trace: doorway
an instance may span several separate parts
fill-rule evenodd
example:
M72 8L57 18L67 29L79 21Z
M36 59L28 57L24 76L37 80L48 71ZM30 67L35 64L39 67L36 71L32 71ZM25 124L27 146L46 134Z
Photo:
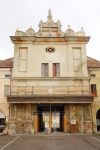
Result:
M0 132L4 132L3 131L5 127L5 124L6 118L4 114L5 113L0 112Z
M98 130L100 133L100 108L97 112L96 117L97 128L97 132Z
M60 132L58 131L63 131L64 129L64 104L38 104L37 108L38 122L38 132L42 132L45 131L46 128L50 128L52 132L55 131Z

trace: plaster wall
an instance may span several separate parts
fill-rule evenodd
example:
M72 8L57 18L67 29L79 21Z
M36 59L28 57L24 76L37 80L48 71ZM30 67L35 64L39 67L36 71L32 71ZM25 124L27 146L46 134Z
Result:
M6 119L8 119L9 113L9 104L7 103L7 99L4 95L4 85L9 85L10 87L10 78L5 78L5 75L11 75L10 70L9 68L0 68L0 111L4 113L6 117Z

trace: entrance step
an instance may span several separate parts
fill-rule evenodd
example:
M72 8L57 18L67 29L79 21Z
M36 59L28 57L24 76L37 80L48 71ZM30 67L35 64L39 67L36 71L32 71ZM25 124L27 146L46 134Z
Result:
M59 137L63 136L70 135L69 133L60 132L56 132L48 133L43 132L35 134L38 136L54 136Z

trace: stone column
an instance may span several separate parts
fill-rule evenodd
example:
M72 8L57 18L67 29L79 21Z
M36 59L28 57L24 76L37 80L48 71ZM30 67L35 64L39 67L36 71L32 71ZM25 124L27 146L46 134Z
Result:
M49 126L51 132L52 129L52 115L50 111L49 120Z
M64 132L67 132L67 116L65 112L64 115Z
M33 119L33 124L34 132L37 133L38 131L38 118L37 109L37 105L33 105L33 109L32 107L33 111L32 109Z
M16 132L16 120L15 122L16 116L16 108L15 106L15 110L13 104L10 104L9 107L9 121L8 130L8 134L15 134Z
M84 123L84 132L87 133L92 133L93 131L92 117L90 116L92 115L91 112L91 104L87 104L85 105L84 105L83 109Z
M67 132L67 105L65 103L64 108L64 132Z
M34 116L34 133L37 133L38 131L38 119L37 112Z
M26 104L26 112L25 113L26 117L24 127L25 133L30 133L32 128L32 115L31 110L32 112L31 108L31 104Z
M77 131L77 127L76 116L75 112L76 114L75 105L71 105L70 108L70 132L72 133L76 133Z
M9 121L11 118L11 105L13 104L10 104L9 107Z

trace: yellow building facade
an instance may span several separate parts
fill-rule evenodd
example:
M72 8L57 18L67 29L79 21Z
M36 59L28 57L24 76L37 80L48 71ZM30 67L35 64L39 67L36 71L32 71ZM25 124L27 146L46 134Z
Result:
M81 31L77 32L73 31L69 25L65 32L62 32L61 27L60 21L55 22L53 21L51 12L49 9L47 20L46 22L40 21L39 26L38 32L35 32L31 27L24 32L17 30L14 36L11 36L11 40L14 45L14 56L12 73L11 92L7 97L7 100L9 104L9 133L30 133L34 130L35 133L42 132L46 130L50 130L51 132L55 130L64 132L75 133L79 132L82 133L92 133L92 122L91 105L93 101L93 96L91 96L89 86L89 76L87 67L86 46L88 42L90 37L86 35L81 27Z
M96 59L88 58L88 66L90 77L90 82L91 92L94 97L94 102L92 104L92 108L93 124L93 132L96 133L100 132L100 61L94 60Z
M86 57L86 45L89 41L90 37L85 35L82 27L79 32L75 32L69 25L65 32L62 32L61 27L60 21L55 22L53 21L51 12L49 9L47 20L46 22L40 21L38 33L31 28L27 29L26 32L16 30L15 35L10 37L14 45L14 58L10 60L12 60L12 64L9 68L10 74L11 75L9 81L10 89L7 95L6 104L7 108L9 129L8 130L9 134L20 133L28 133L30 134L34 132L36 133L41 132L48 130L51 132L55 131L59 132L74 133L90 133L97 132L97 127L98 117L96 120L96 115L99 108L99 74L99 68L92 67L91 59ZM93 92L95 84L98 84L97 89L97 95L95 96ZM94 78L91 74L97 74ZM92 88L92 94L90 93ZM0 109L2 106L0 104Z
M12 70L11 72L13 66L12 66L13 64L12 59L6 59L8 60L0 61L0 132L1 130L2 132L5 127L5 123L8 123L9 119L9 105L7 101L6 95L10 93L10 89L11 85L10 82L11 84L11 74Z

